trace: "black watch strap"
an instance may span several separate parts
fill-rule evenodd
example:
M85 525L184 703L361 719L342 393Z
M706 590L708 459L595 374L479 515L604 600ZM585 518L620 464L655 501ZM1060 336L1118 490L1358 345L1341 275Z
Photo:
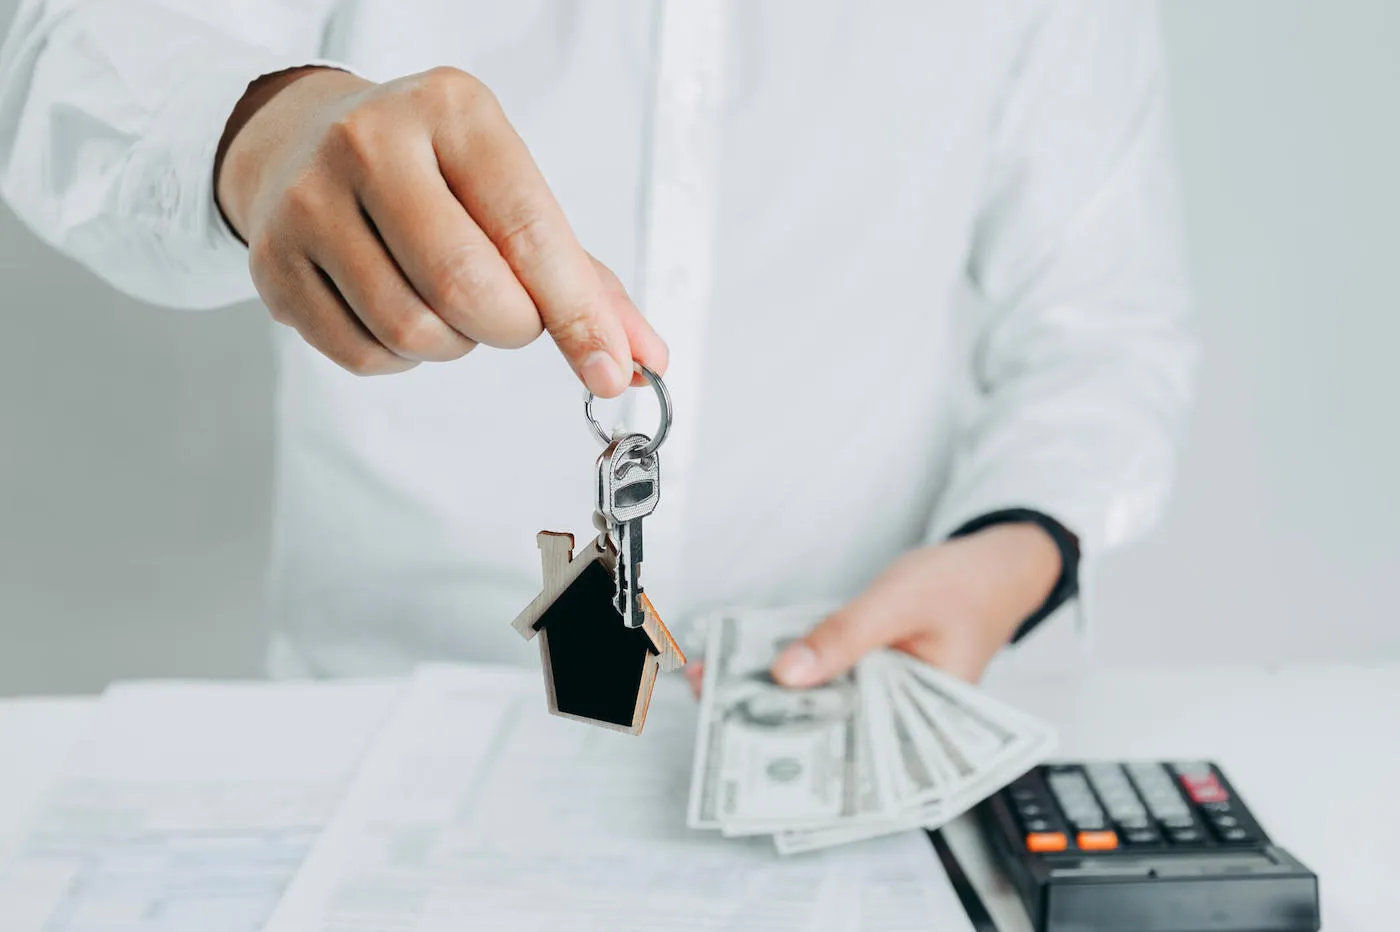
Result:
M1010 508L991 512L968 521L953 532L951 538L966 536L993 526L1012 523L1030 523L1039 526L1054 540L1061 557L1061 575L1041 606L1019 625L1010 642L1017 643L1040 623L1078 593L1080 551L1078 538L1058 521L1042 512L1025 508Z

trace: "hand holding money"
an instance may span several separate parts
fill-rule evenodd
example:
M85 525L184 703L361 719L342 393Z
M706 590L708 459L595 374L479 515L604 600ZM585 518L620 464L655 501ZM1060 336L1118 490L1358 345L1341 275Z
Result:
M1054 745L1050 727L989 697L968 684L902 652L881 650L866 655L852 668L813 688L795 689L779 685L768 672L776 656L802 639L821 612L789 610L721 614L709 620L703 690L687 821L692 828L718 830L727 835L773 834L780 853L794 853L921 827L932 828L946 823L1044 759Z
M892 647L972 683L978 680L989 661L1010 639L1020 624L1042 604L1061 572L1059 551L1046 533L1033 524L1003 524L941 544L909 552L890 566L866 591L786 649L773 665L773 678L787 686L804 687L828 681L853 667L862 656L880 647Z

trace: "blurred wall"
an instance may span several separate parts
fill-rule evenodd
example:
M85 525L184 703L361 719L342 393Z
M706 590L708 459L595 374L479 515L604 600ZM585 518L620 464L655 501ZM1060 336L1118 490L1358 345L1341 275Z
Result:
M1168 2L1164 15L1172 61L1177 132L1204 355L1196 411L1171 512L1155 537L1107 562L1099 584L1097 655L1111 662L1400 658L1400 291L1400 5L1388 0L1346 0L1334 3L1223 0L1211 3Z
M1155 537L1104 562L1096 581L1096 663L1116 664L1400 658L1400 365L1400 302L1394 270L1400 248L1400 4L1377 0L1331 3L1224 0L1212 4L1168 3L1164 14L1175 73L1175 109L1205 352L1198 405L1172 512ZM261 640L258 581L266 550L272 377L265 318L257 306L193 315L149 308L116 294L80 268L46 249L0 210L0 693L91 690L120 675L243 675L257 670ZM0 0L0 23L8 24L16 0Z

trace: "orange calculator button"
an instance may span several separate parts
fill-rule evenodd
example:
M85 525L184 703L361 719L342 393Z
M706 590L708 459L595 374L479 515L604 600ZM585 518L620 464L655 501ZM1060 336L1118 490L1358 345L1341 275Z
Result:
M1026 846L1029 851L1038 853L1064 851L1068 846L1068 839L1064 833L1056 832L1041 832L1039 833L1031 833L1026 836Z
M1078 833L1076 840L1080 849L1092 851L1117 849L1119 843L1116 833L1112 831L1087 831Z

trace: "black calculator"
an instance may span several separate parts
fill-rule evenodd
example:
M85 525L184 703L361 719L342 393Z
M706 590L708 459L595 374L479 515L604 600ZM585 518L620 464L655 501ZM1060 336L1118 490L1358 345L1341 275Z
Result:
M977 810L995 857L1020 897L1037 932L1315 932L1321 927L1317 877L1288 852L1273 843L1218 766L1208 762L1094 762L1055 762L1035 768L984 802Z

